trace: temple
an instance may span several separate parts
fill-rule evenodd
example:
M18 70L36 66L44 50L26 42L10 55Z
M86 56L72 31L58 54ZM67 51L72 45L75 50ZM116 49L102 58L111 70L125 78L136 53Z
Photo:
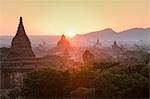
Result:
M60 39L60 40L58 40L58 42L57 42L57 46L54 47L54 48L50 49L49 54L59 55L59 56L64 56L64 52L65 52L65 56L66 56L66 52L68 53L70 53L71 50L73 50L71 45L68 39L66 38L66 36L63 34ZM66 51L67 50L67 51Z
M63 50L67 48L70 48L71 46L68 40L67 40L65 35L62 35L60 40L58 41L57 46L58 48Z
M102 48L102 46L98 38L95 44L94 43L94 48Z
M58 56L55 55L38 57L35 56L31 46L31 43L27 35L26 34L23 24L22 16L21 18L20 16L20 20L17 32L13 39L12 38L11 47L9 48L4 48L6 47L0 48L0 64L1 62L0 69L1 78L0 83L0 89L11 89L16 87L19 86L23 79L23 75L26 73L39 68L47 68L52 65L49 64L53 64L53 68L56 67L58 68L60 65L60 68L63 68L64 64L65 65L63 61L64 61L63 59ZM62 41L66 42L63 37L62 40ZM65 54L68 55L68 53ZM60 45L62 45L61 43Z
M122 48L118 45L116 41L115 40L112 46L112 51L114 56L117 56L121 54L122 52Z
M95 57L94 54L93 54L88 50L86 49L83 54L83 56L82 54L84 64L88 64L93 62Z
M32 50L31 43L27 35L26 34L23 24L22 16L21 18L20 16L20 20L17 32L14 38L12 39L10 53L8 55L9 58L14 57L12 58L16 57L20 57L19 58L23 57L26 58L24 57L30 58L31 57L35 57L35 56Z
M120 48L115 40L112 46L113 49L117 49Z
M40 57L36 57L32 49L31 43L27 35L26 34L23 24L23 21L21 16L17 32L13 39L12 38L11 47L9 48L5 48L7 47L0 48L0 64L1 62L0 69L1 78L0 81L0 90L5 90L14 88L20 85L22 81L24 76L23 75L31 71L41 68L50 68L48 67L63 69L66 67L71 66L73 66L74 62L73 60L69 60L68 58L70 53L69 52L70 44L69 42L63 34L60 40L59 40L57 44L57 48L60 48L61 51L65 53L62 55L66 57L64 58L57 55L47 55Z

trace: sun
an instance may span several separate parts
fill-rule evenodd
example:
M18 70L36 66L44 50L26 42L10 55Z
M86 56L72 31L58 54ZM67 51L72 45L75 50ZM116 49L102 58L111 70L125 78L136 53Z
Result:
M73 32L68 32L67 31L66 36L71 38L75 36L76 34Z

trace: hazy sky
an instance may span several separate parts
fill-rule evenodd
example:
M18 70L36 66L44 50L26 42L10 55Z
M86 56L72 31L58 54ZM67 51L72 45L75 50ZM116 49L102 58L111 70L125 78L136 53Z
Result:
M69 32L74 32L78 34L82 34L88 32L101 30L105 28L111 28L115 30L116 31L120 31L131 28L136 27L144 27L142 28L150 27L150 14L150 0L0 0L0 35L15 35L18 26L19 18L21 15L23 18L24 26L26 31L28 35L55 35L64 33Z

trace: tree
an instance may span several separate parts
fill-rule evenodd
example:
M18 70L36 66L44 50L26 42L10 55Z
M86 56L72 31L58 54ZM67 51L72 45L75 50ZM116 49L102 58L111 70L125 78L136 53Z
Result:
M93 98L95 95L95 89L94 88L90 88L78 87L77 89L72 91L71 94L71 98Z
M150 70L148 65L131 65L129 66L116 66L111 68L106 71L102 72L99 72L99 74L95 79L95 83L96 97L107 98L148 98L149 96L149 79L148 77Z
M103 71L104 70L106 70L112 67L120 65L120 63L115 61L106 61L102 60L104 61L98 61L92 62L94 63L90 66L89 64L89 67L93 68L94 70L99 69Z
M23 82L23 84L21 94L22 96L32 98L58 98L65 97L64 94L64 88L66 81L67 77L64 72L62 72L50 69L39 69L41 70L37 70L27 74L24 79Z
M72 72L71 76L70 85L72 90L74 90L78 88L79 87L90 88L94 87L93 86L94 72L93 71L88 69L89 68L81 68L81 70L79 71Z

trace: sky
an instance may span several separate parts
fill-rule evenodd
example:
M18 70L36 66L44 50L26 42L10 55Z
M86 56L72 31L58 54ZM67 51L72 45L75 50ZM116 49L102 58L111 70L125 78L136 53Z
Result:
M132 28L137 27L145 28L150 27L150 0L0 0L0 35L15 35L16 33L19 21L19 17L22 16L23 18L23 22L27 35L60 35L64 34L68 32L73 32L77 34L83 34L94 31L98 31L107 28L111 28L116 31L121 31Z

